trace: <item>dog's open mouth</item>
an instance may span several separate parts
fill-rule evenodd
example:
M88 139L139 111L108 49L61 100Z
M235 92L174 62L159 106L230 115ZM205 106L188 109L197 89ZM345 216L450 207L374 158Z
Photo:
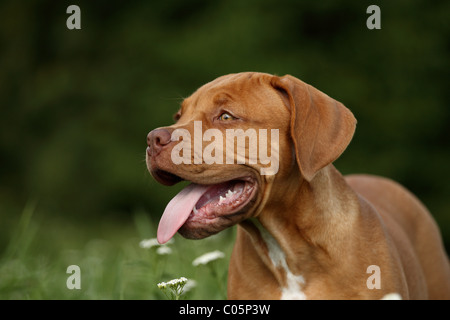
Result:
M202 238L220 231L223 229L236 223L240 216L245 210L256 194L257 185L254 179L249 177L245 177L211 185L206 185L193 183L187 186L170 201L165 210L159 223L157 234L157 239L159 243L163 244L172 238L175 233L179 230L182 235L189 238Z

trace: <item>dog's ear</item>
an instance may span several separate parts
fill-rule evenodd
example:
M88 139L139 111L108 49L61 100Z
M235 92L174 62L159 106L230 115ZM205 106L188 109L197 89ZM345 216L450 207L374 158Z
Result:
M336 160L349 144L353 136L356 125L356 120L350 110L345 107L344 105L311 86L290 75L280 77L274 76L271 81L271 85L277 90L286 105L290 110L291 115L290 124L290 131L294 145L297 164L303 176L307 181L311 181L319 170Z

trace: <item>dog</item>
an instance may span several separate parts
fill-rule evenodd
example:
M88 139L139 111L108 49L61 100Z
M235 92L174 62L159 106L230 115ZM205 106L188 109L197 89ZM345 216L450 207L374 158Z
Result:
M188 239L201 239L238 224L236 240L230 260L228 278L228 299L379 299L390 293L397 293L404 299L450 299L450 267L438 227L427 209L413 194L397 183L386 178L360 174L343 177L332 164L348 146L355 131L356 121L350 110L317 89L290 75L280 77L264 73L244 72L220 77L204 85L183 101L174 125L153 130L148 134L146 159L148 170L157 181L165 185L172 185L183 180L193 182L170 201L161 218L158 230L158 242L165 243L177 232ZM269 142L274 170L261 174L269 165L250 145L252 133L260 137L268 129L275 138ZM249 142L242 148L237 147L237 140L243 135ZM202 132L206 134L192 142L192 136ZM239 132L230 138L222 139L230 132ZM258 150L268 146L259 145ZM227 154L231 147L234 153Z

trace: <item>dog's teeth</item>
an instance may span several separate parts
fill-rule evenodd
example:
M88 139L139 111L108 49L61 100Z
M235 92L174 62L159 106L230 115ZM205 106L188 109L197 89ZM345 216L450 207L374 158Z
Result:
M225 198L221 196L219 198L219 204L223 203L225 200Z
M199 213L198 212L198 211L194 205L193 212L195 214Z
M232 196L234 193L233 191L229 190L228 191L226 194L226 196L227 198Z

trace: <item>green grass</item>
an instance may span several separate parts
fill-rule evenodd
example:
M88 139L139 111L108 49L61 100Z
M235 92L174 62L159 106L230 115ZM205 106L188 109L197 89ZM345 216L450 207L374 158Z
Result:
M187 299L226 299L226 283L228 263L235 237L235 228L225 230L219 234L203 240L187 240L176 234L174 243L168 244L172 251L170 255L159 255L156 248L145 249L138 246L141 240L155 237L157 224L144 212L137 212L128 220L96 219L76 223L61 219L46 219L43 215L39 215L34 204L30 203L25 208L11 230L8 243L0 258L0 299L168 299L157 286L158 282L166 281L183 276L196 281L196 286L181 297ZM69 265L79 265L81 272L81 289L68 289L66 283L69 275L66 271ZM193 266L192 261L197 257L213 250L219 250L225 253L225 258L214 261L207 265Z

